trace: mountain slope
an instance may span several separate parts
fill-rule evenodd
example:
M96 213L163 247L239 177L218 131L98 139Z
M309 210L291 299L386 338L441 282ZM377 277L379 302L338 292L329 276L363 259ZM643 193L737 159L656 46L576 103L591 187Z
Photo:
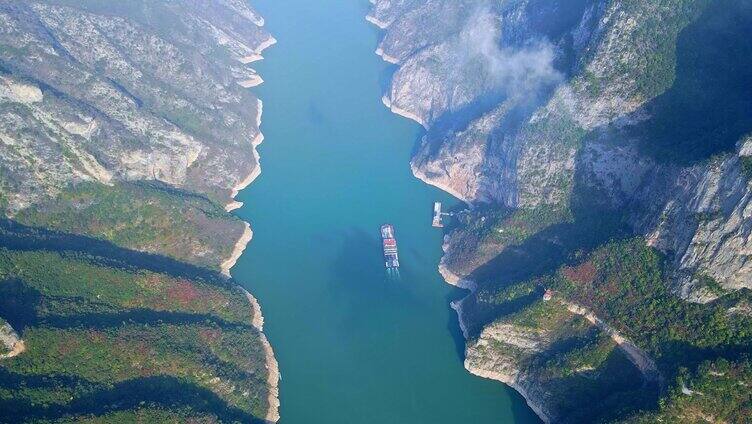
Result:
M276 41L263 29L264 19L243 1L134 1L130 2L44 0L2 2L0 9L0 204L7 219L2 226L0 288L4 293L0 315L9 324L4 341L16 335L25 351L0 360L0 398L4 422L132 421L167 422L194 420L198 422L277 421L277 364L261 329L262 319L257 301L228 278L230 269L252 236L249 226L227 212L239 206L232 198L261 172L255 147L264 139L259 131L262 103L246 89L263 81L248 64L261 58L261 51Z
M398 66L384 100L391 109L428 127L410 164L416 176L451 193L468 203L447 233L440 270L448 282L470 289L471 295L455 303L467 341L466 366L474 373L506 382L521 391L543 419L552 422L599 422L625 419L636 411L657 409L659 398L671 394L681 368L698 373L701 361L722 358L737 361L750 350L748 306L752 277L749 267L750 237L749 178L752 82L748 64L752 6L750 1L661 0L653 1L588 0L569 2L538 0L467 2L417 0L413 1L376 1L368 19L386 31L376 53ZM614 380L609 364L618 359L632 364L619 366L624 378ZM729 417L739 421L750 405L742 399ZM692 405L693 398L678 403Z

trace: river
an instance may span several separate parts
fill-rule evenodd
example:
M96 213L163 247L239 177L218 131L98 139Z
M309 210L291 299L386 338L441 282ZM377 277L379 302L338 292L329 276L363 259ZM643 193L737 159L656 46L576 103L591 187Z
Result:
M379 102L390 68L373 54L380 33L363 19L369 9L366 1L257 0L253 2L279 43L264 52L266 60L255 64L266 82L255 90L264 102L262 128L266 140L260 147L262 175L237 198L245 204L237 214L253 226L254 239L233 270L233 276L260 299L266 320L265 330L276 352L282 374L280 391L282 423L518 423L539 422L518 394L502 384L470 375L462 366L463 341L449 301L462 296L462 291L445 284L437 271L443 233L430 225L432 202L457 203L450 196L415 179L408 168L411 151L423 128L391 113ZM394 224L402 261L399 278L387 276L382 258L379 226L384 223Z

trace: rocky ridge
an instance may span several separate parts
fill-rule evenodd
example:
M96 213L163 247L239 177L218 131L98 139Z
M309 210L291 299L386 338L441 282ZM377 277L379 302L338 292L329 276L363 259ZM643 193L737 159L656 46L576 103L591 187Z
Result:
M15 224L24 224L42 231L55 231L74 236L91 236L117 246L173 260L228 274L230 269L252 237L249 226L227 212L242 205L233 198L260 174L259 156L255 148L264 140L260 130L262 102L246 89L264 81L249 65L263 58L262 51L277 41L264 29L264 19L245 2L240 0L112 3L97 1L40 0L4 2L0 7L0 208ZM278 404L273 353L259 326L253 334L259 334L267 360L269 395L266 420L278 420ZM260 308L254 307L252 318L259 320Z
M440 270L448 282L472 290L472 295L453 304L468 341L466 366L475 373L504 381L519 390L544 420L578 422L576 407L551 400L556 383L542 375L540 365L531 366L521 357L506 358L500 345L524 344L539 357L545 349L532 349L523 329L505 324L510 310L533 307L497 301L499 293L521 285L517 282L543 275L613 237L635 234L644 236L647 244L666 256L666 285L678 296L690 302L717 303L735 291L750 289L752 275L749 271L750 234L749 135L752 127L742 111L749 110L749 90L738 89L751 81L738 55L749 50L747 42L733 53L717 53L731 43L749 36L743 24L752 18L750 2L662 1L658 2L582 1L457 2L436 0L376 1L367 19L385 31L376 53L398 66L383 102L393 111L427 127L410 165L415 175L466 202L472 209L459 214L459 225L446 236ZM723 98L713 93L734 86L740 97L730 99L724 109L735 121L713 115ZM535 262L535 255L552 259Z
M7 3L3 8L3 87L5 158L5 199L8 209L13 212L53 196L69 184L82 181L96 181L107 184L115 180L156 180L228 202L232 190L258 165L247 144L258 137L257 116L261 112L258 101L238 84L254 77L256 72L240 63L247 57L258 54L274 40L257 25L260 21L250 9L241 3L225 3L224 7L210 8L215 14L203 15L186 5L155 4L145 8L143 16L134 17L97 14L95 9L82 11L63 2ZM169 17L169 24L191 32L168 31L155 21L164 15ZM188 46L199 54L187 55ZM29 139L19 139L9 134L18 134ZM217 131L206 132L212 124Z

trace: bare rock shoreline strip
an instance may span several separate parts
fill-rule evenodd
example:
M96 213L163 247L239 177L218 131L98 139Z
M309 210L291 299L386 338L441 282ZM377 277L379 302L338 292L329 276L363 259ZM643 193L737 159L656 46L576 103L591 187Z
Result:
M470 204L466 197L456 190L449 186L437 181L433 180L429 177L416 166L415 163L410 163L411 169L414 176L425 183L433 186L443 191L448 193L454 197L460 200L469 206Z
M242 190L250 185L261 174L260 155L258 152L258 146L264 141L264 136L260 129L261 119L263 112L263 103L261 100L257 100L257 107L256 126L258 130L257 134L251 142L251 147L254 158L254 165L247 176L233 187L231 196L233 200L225 206L225 210L229 212L242 207L243 203L235 200L234 199L239 193Z
M266 366L268 372L267 383L269 390L268 401L269 409L264 420L268 422L276 422L280 419L279 410L280 403L279 398L279 372L278 363L276 359L271 345L263 332L263 328L264 320L260 305L257 299L246 290L241 287L249 302L253 311L252 326L258 330L265 354Z
M235 264L246 248L248 244L252 239L253 233L248 223L244 221L244 231L240 238L236 242L233 250L231 254L220 266L222 274L229 278L230 276L230 270Z
M386 107L390 109L394 113L398 115L412 120L416 122L428 130L428 124L422 120L419 116L411 112L394 105L391 99L387 94L382 97L382 101Z
M260 304L256 298L242 286L236 286L244 293L252 309L252 325L259 333L259 337L262 344L265 356L265 366L267 370L267 384L269 391L267 402L269 407L264 422L275 423L280 419L279 410L280 405L279 394L279 384L280 376L278 364L272 347L263 331L264 320ZM260 129L263 110L263 102L257 98L256 128L258 132L251 142L251 147L254 158L254 165L246 177L233 187L231 196L233 200L225 206L225 210L229 212L241 207L244 203L234 200L240 191L247 187L261 174L260 157L257 148L265 139ZM236 263L252 239L253 233L249 223L245 222L245 227L242 235L236 242L232 253L220 266L222 274L229 278L231 277L231 269ZM261 43L253 54L239 59L240 63L247 64L263 59L262 51L275 44L277 40L271 36ZM264 81L259 76L257 81L251 85L241 81L240 85L249 88L260 84Z
M265 355L265 365L268 373L267 382L269 393L267 400L269 407L266 417L264 417L264 421L272 423L276 423L280 418L279 411L280 402L279 397L279 367L271 345L263 332L264 319L260 305L257 299L244 288L239 285L237 287L242 291L248 300L252 310L252 326L259 331L259 337L263 347ZM249 224L245 222L245 230L241 238L237 241L232 254L221 266L223 274L229 278L231 277L230 270L234 265L245 249L252 238L253 234Z

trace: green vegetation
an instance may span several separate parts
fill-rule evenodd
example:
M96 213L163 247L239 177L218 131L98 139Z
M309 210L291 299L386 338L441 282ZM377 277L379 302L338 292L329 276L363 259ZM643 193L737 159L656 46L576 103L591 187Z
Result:
M66 315L72 305L69 299L75 299L74 305L82 306L83 302L87 302L87 313L99 313L121 311L129 309L146 309L169 312L186 312L208 316L231 323L251 322L250 311L246 299L226 282L218 281L212 283L175 277L143 270L129 270L97 264L97 258L86 255L69 253L62 254L44 251L12 251L0 248L0 281L21 280L24 286L51 298L42 313L49 315Z
M706 0L635 0L620 4L619 16L638 16L642 19L636 19L621 26L619 37L620 43L610 43L607 47L611 56L607 59L615 59L608 68L587 70L574 80L575 87L581 89L594 99L600 96L608 83L618 80L634 80L634 96L644 99L651 99L663 93L671 87L676 77L677 49L677 41L684 29L699 18L702 12L710 2ZM597 53L606 53L593 48L586 56L582 62L592 62Z
M579 373L586 373L594 370L602 366L613 352L616 346L615 342L607 335L601 332L594 332L595 336L584 338L568 352L564 353L558 353L554 356L546 361L545 367L554 375L561 377L569 377Z
M83 183L69 188L52 201L21 211L16 218L19 222L30 226L54 229L75 234L87 235L110 241L120 246L140 251L163 254L176 259L214 269L229 256L233 247L227 240L238 240L245 228L240 220L230 215L213 202L200 196L182 192L154 183L120 183L110 186L94 183Z
M490 237L494 242L508 246L518 244L522 242L534 234L551 225L571 220L571 216L570 211L556 206L544 205L534 208L525 208L516 210L511 214L505 218L491 224L491 228Z
M570 251L569 255L552 255L529 242L539 238L569 240L565 226L553 235L541 233L528 239L522 251L501 253L506 257L502 267L478 280L480 288L472 301L465 303L464 315L471 332L490 322L506 324L525 334L531 331L547 340L538 353L501 344L493 345L494 355L505 355L551 396L547 403L564 416L561 422L609 422L638 412L654 410L663 394L657 384L642 385L642 376L611 339L580 316L572 314L558 299L564 299L593 311L598 317L631 340L653 358L664 381L672 381L690 372L703 372L702 362L724 358L738 358L752 349L752 317L743 312L752 301L751 291L727 292L711 277L699 273L694 277L720 297L711 303L700 304L684 301L670 290L664 258L641 238L613 240L591 250L585 237L568 246L559 244L558 250ZM733 394L727 403L721 395L712 398L723 410L737 411L723 415L733 422L749 411L749 396ZM676 397L675 389L663 403L661 417L686 416L667 411L667 402L684 411L702 408L703 399L697 397ZM552 257L560 263L571 263L552 272L541 272L545 267L525 273L514 273L514 267L524 267ZM718 385L718 391L727 390L745 380L730 380ZM553 289L554 300L541 301L544 289ZM656 415L638 415L643 422L655 422ZM668 422L693 422L667 417ZM742 312L728 313L734 306ZM586 409L581 405L599 405Z
M472 234L480 233L473 227L459 229L452 237L451 255L444 257L451 270L464 270L478 286L478 291L463 309L468 330L472 333L479 332L482 327L502 315L515 312L543 293L546 283L541 278L556 271L564 263L577 260L593 249L612 238L625 236L628 232L622 221L621 215L612 211L584 207L578 203L577 207L565 210L550 206L529 210L491 212L477 211L483 216L496 216L496 219L485 219L485 228L497 228L498 238L494 239L491 229L486 231L485 243L478 243Z
M587 70L584 75L580 84L584 84L587 89L589 95L594 98L600 95L603 89L603 82L593 73Z
M704 8L711 3L707 0L640 0L624 3L625 14L629 16L641 16L629 41L629 48L637 51L629 58L636 59L639 63L621 61L617 70L618 75L634 76L638 90L644 97L651 98L662 93L671 86L676 76L677 48L677 40L684 29L699 17Z
M527 281L522 283L517 284L502 288L496 291L492 291L484 288L478 292L478 299L484 302L500 304L513 302L534 294L539 294L541 286L538 281Z
M189 409L173 411L166 410L156 407L146 408L140 407L131 411L119 411L100 416L91 415L71 417L53 421L49 421L45 420L40 422L46 424L115 424L128 423L151 424L180 424L184 423L199 424L213 424L220 423L217 416L210 414L196 414Z
M752 70L748 63L752 50L752 10L748 2L731 0L710 1L704 0L674 0L662 2L675 4L676 18L664 22L665 27L658 29L649 27L645 28L658 44L676 45L676 52L671 54L664 48L658 50L662 53L646 58L666 63L659 68L674 71L675 78L653 72L642 74L645 80L668 81L665 92L651 101L646 107L652 117L635 128L633 133L641 139L641 150L659 160L686 164L704 160L718 153L731 151L740 138L752 130L752 118L748 112L752 106ZM664 35L666 29L683 28L676 41Z
M742 424L747 423L752 415L752 390L748 390L752 383L752 364L747 358L737 361L719 360L704 362L695 373L690 373L685 370L678 378L671 392L662 400L659 412L640 414L625 421L632 424L646 424L659 422L667 424L701 423L705 422Z
M657 361L660 368L669 375L673 375L680 364L691 365L693 361L703 360L710 354L727 352L752 346L752 318L727 314L728 304L751 297L747 291L727 295L712 303L703 305L684 301L668 290L668 282L663 273L663 262L661 256L653 249L646 246L643 239L637 238L627 241L610 243L595 251L588 260L575 267L563 267L549 284L567 298L590 309L651 354Z
M458 219L461 225L452 236L453 246L453 254L445 258L450 268L468 274L475 271L508 247L523 244L530 237L548 227L571 219L570 211L553 206L543 205L537 208L523 209L506 209L484 208L476 209L459 215Z
M539 144L546 145L550 148L555 148L565 151L569 148L578 148L583 138L587 133L573 118L569 110L569 106L564 104L557 104L558 108L549 111L544 116L537 118L526 124L524 128L522 137L528 140L533 145ZM555 146L550 146L552 140L556 140Z
M268 407L264 348L258 331L251 325L253 313L244 293L220 276L208 274L201 276L172 275L122 263L88 253L4 248L0 250L0 314L22 334L27 350L17 357L0 361L0 422L71 422L119 422L132 419L136 422L182 422L195 419L199 422L247 422L264 416Z
M586 403L598 398L597 393L582 391L581 383L573 378L603 366L615 352L612 342L605 335L575 336L580 331L569 318L565 308L556 301L530 303L530 293L539 295L544 287L554 289L557 296L585 307L633 341L655 359L661 374L667 379L683 378L686 369L694 370L705 377L692 384L698 392L716 392L710 397L679 395L676 388L663 403L661 416L670 422L680 422L698 411L710 412L714 403L730 422L737 422L749 412L749 394L731 393L732 388L744 382L750 376L730 371L728 380L716 378L708 381L707 365L699 366L704 361L727 357L732 358L749 351L752 346L752 317L743 313L729 314L729 307L749 304L752 294L746 290L733 293L718 290L719 299L708 304L697 304L684 301L669 290L663 257L639 238L620 241L612 241L579 259L575 265L561 267L555 274L508 285L495 291L482 290L478 300L496 305L497 313L512 304L517 311L501 319L520 327L534 328L538 331L553 331L556 341L564 335L577 338L578 342L557 341L533 362L525 362L524 366L531 370L547 389L557 386L550 378L561 378L562 392ZM621 412L638 409L651 409L657 399L658 392L654 390L636 390L630 399L611 404ZM709 288L720 287L712 278L698 274L698 278ZM656 415L648 415L635 422L655 422ZM605 383L599 382L601 390L607 391ZM570 413L583 414L575 407ZM566 403L557 408L566 411Z
M484 208L469 211L460 215L459 220L463 225L461 229L463 232L471 236L481 243L496 243L506 245L516 244L524 240L526 236L535 232L535 223L525 221L525 217L536 213L533 211L527 211L502 208L500 209Z
M60 395L69 394L75 398L93 397L97 392L112 390L120 383L137 381L146 377L169 376L176 378L183 384L205 389L221 397L227 404L250 413L260 414L266 409L264 357L256 333L245 327L226 328L204 324L126 324L112 328L62 328L42 326L29 328L24 333L27 352L2 365L3 371L11 376L68 376L87 382L78 387L20 388L14 390L4 386L0 399L25 400L30 407L47 410L69 406Z
M703 273L700 273L695 276L699 285L708 289L713 294L721 296L727 292L715 279Z
M0 336L2 336L8 328L10 325L4 319L0 317ZM0 342L0 355L6 354L10 352L10 346L9 346L4 343Z
M546 110L525 123L520 131L518 144L524 146L518 161L524 161L524 166L517 165L518 198L518 202L531 208L535 205L548 205L563 212L567 210L574 185L574 172L568 164L582 144L587 133L573 117L570 105L560 97L556 97Z
M254 313L245 293L217 271L247 227L223 209L234 178L215 174L239 172L254 162L246 145L255 128L257 98L235 84L235 43L215 37L221 32L251 47L268 35L237 11L238 3L208 6L180 1L45 0L40 2L15 2L2 9L13 32L4 37L0 74L33 83L44 91L45 104L29 106L14 101L4 108L8 132L17 142L5 157L6 172L0 178L0 206L13 218L0 221L0 316L23 338L25 350L15 357L0 359L0 422L212 422L254 422L265 416L269 408L264 338L253 325ZM112 158L135 155L137 162L159 149L161 157L190 162L197 148L210 159L188 165L185 185L196 194L157 181L82 183L74 170L88 167L76 152L84 148L117 178L147 173L159 180L161 172L121 163ZM93 117L98 130L89 138L67 124L88 122ZM82 44L74 33L83 28L97 33ZM27 60L30 56L47 65L39 67ZM124 98L133 102L133 107L117 103ZM195 137L187 141L176 129ZM103 90L119 95L101 97ZM52 200L44 193L56 193Z
M740 161L742 172L744 175L748 180L752 180L752 156L742 156L741 158L740 156Z
M605 333L580 316L570 312L556 301L542 301L538 300L522 310L504 317L496 322L514 326L515 331L538 334L542 341L535 350L517 348L512 345L499 344L494 347L497 355L511 356L516 365L546 389L546 405L558 412L557 422L575 423L603 421L627 411L631 411L645 404L657 392L655 387L645 387L640 373L629 361L609 335Z
M153 1L145 0L132 0L125 2L113 2L106 0L45 0L51 4L70 7L83 10L89 13L100 15L122 17L152 28L170 39L170 32L185 34L190 34L191 32L170 7Z

